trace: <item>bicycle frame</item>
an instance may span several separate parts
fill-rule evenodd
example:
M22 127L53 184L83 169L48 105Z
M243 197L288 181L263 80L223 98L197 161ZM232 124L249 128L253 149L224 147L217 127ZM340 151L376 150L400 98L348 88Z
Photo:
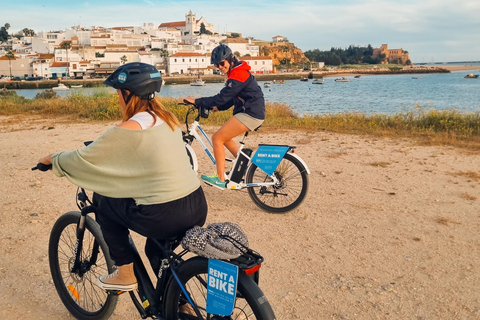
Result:
M183 137L192 159L192 165L195 171L198 172L198 161L191 145L194 139L198 140L203 149L214 165L217 165L213 153L213 145L210 139L199 123L200 115L199 113L191 125L188 124L188 114L196 108L190 107L185 118L185 122L188 134L184 132ZM245 141L249 133L247 130L240 142L238 152L236 158L232 160L228 158L224 159L228 162L233 162L231 170L225 174L225 178L228 182L226 186L227 189L239 190L243 188L258 187L266 187L278 185L279 180L273 173L275 171L276 167L268 173L260 167L260 169L268 175L272 180L268 182L257 182L247 183L242 179L238 182L230 181L237 163L240 156L245 157L248 161L247 168L243 171L242 176L243 177L252 164L252 159L255 155L255 154L251 156L243 151L245 145ZM262 146L283 147L289 148L286 152L290 152L295 157L302 163L307 173L310 174L310 172L304 161L294 153L293 154L295 147L291 146L264 145Z
M132 301L143 319L147 317L154 317L157 319L164 319L161 315L163 311L160 305L160 297L163 296L165 290L170 279L164 272L168 269L178 284L190 304L193 308L198 318L201 319L201 314L198 308L191 298L189 293L182 284L177 275L178 265L184 261L181 257L188 251L184 250L179 254L175 254L173 250L180 242L173 243L167 240L163 243L156 239L151 239L164 258L162 264L157 281L157 287L154 286L149 276L145 266L131 237L129 242L134 258L134 270L138 285L138 292L140 296L141 302L139 302L133 290L129 292ZM95 241L92 257L87 265L81 263L81 256L85 227L86 216L90 213L96 213L96 207L90 201L83 188L80 188L81 192L76 196L78 200L77 205L81 210L81 214L76 231L75 256L71 271L73 273L77 273L82 277L85 270L96 264L99 246L97 242ZM106 291L110 294L120 294L124 291Z

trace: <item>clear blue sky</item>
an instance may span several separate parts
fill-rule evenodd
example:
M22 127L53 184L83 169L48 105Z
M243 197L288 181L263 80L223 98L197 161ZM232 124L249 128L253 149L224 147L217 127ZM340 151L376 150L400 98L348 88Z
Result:
M350 45L363 46L370 44L375 48L386 42L390 49L402 48L408 51L413 62L480 61L480 0L298 0L294 1L270 0L219 1L149 0L62 1L54 0L3 1L0 5L0 26L10 22L10 33L14 33L26 27L37 31L64 30L74 25L113 27L118 26L139 26L146 21L158 25L163 22L184 21L186 13L190 10L196 14L198 18L202 16L220 32L240 32L245 37L251 36L257 39L268 40L277 35L283 36L304 51L313 49L328 50L332 47L346 48Z

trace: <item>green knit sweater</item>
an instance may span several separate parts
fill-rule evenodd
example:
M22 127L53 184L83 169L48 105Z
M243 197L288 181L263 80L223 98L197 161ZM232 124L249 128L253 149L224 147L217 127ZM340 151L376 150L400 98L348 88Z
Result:
M52 155L53 173L60 177L66 176L73 184L109 197L118 198L132 198L141 205L164 203L185 197L199 187L200 183L190 164L181 135L181 131L178 127L174 132L165 122L158 126L143 130L131 130L117 127L113 127L109 129L95 141L88 146L77 150L59 152Z

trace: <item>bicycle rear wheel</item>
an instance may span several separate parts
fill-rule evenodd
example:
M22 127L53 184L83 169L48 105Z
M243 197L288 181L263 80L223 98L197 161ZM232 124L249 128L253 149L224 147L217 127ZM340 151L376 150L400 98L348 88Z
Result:
M181 282L189 293L193 301L199 309L202 315L202 319L208 319L255 320L269 320L276 319L269 302L253 279L241 271L239 272L236 298L235 305L232 315L224 317L222 316L215 316L206 312L206 303L208 268L208 259L199 257L195 257L185 262L180 268L178 275ZM185 303L181 289L176 281L172 278L165 295L165 316L167 320L192 319L197 317L179 311L179 305Z
M77 319L94 320L106 319L111 315L117 304L118 296L108 294L96 285L98 276L113 272L113 262L110 257L108 249L99 226L93 219L87 216L81 257L80 261L81 265L75 273L71 272L75 256L77 238L76 229L81 216L79 212L68 212L58 219L52 229L49 242L49 260L51 273L57 292L68 311Z
M291 210L297 207L304 199L306 195L308 187L308 174L306 169L303 165L297 158L287 152L274 173L278 181L277 185L257 187L252 187L248 188L249 195L256 205L265 211L275 213L283 213ZM251 164L246 174L246 183L273 182L272 178L266 174L254 164Z

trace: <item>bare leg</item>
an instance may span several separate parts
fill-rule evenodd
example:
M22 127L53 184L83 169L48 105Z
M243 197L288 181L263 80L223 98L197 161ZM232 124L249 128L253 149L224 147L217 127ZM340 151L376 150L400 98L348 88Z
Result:
M238 150L238 146L232 139L237 136L243 133L248 131L249 129L236 118L232 117L212 136L212 140L214 155L216 161L217 173L220 180L224 182L225 164L225 153L224 146L236 157Z

